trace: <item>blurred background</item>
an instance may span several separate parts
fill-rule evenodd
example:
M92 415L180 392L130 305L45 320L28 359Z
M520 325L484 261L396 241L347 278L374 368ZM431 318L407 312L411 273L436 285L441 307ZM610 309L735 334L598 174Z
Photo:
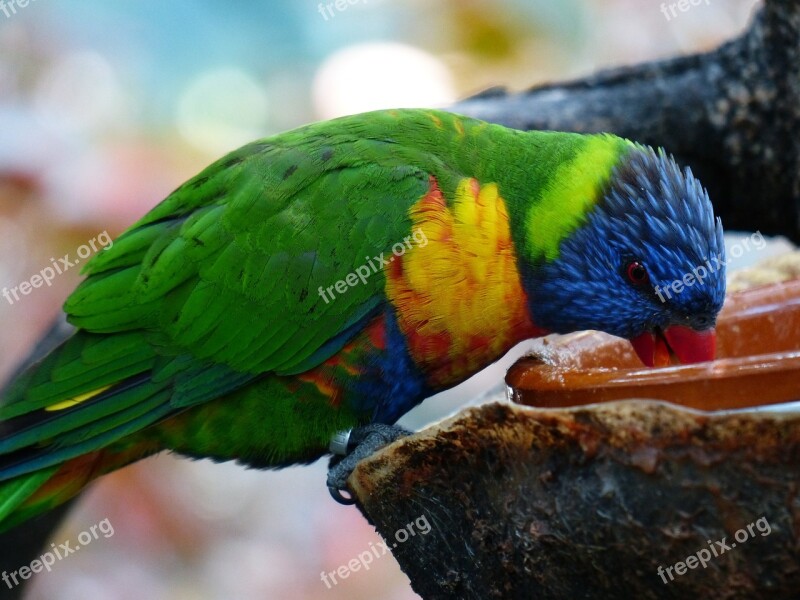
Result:
M410 106L442 106L496 84L518 90L547 81L574 78L601 68L709 49L745 28L755 0L709 0L673 16L662 13L661 2L634 0L350 0L320 4L311 0L242 1L233 3L207 0L112 2L105 0L30 0L24 7L7 0L0 7L0 286L13 287L105 231L114 237L182 182L220 155L246 142L312 121L376 108ZM115 529L31 580L29 599L229 600L304 598L404 600L417 597L389 554L329 588L320 578L368 549L380 539L355 509L334 504L325 487L326 460L309 467L267 473L161 455L104 478L88 491L53 539L62 543L106 518ZM76 267L13 303L0 296L0 375L6 376L58 313L60 305L80 278ZM425 403L402 422L416 429L480 398L483 392L501 382L505 368L525 347L458 388Z

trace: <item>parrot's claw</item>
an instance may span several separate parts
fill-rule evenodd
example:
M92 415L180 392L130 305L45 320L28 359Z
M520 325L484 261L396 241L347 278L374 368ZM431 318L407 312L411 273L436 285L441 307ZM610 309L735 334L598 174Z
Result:
M347 486L347 479L360 461L374 453L378 449L402 437L408 436L411 432L400 427L376 423L351 430L337 433L333 437L329 445L329 449L334 455L330 460L327 482L329 491L334 500L343 505L350 505L356 502Z

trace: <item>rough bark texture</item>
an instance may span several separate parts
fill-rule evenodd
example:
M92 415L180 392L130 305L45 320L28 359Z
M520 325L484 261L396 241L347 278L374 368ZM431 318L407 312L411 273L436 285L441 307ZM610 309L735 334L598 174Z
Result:
M386 540L415 590L426 600L650 598L797 598L800 581L800 418L747 414L716 416L656 402L626 401L578 409L540 411L508 404L491 404L471 409L449 421L391 445L359 464L350 481L363 511ZM666 584L657 573L711 545L722 540L731 549L682 575L665 573ZM396 533L423 516L432 527L428 535ZM755 535L736 532L765 517L760 529L751 525Z
M542 86L517 95L494 90L453 106L453 111L521 129L546 129L585 132L608 131L655 146L663 146L692 168L708 188L712 199L727 229L760 230L764 233L783 234L800 242L800 0L767 0L744 35L712 52L606 71L580 81Z

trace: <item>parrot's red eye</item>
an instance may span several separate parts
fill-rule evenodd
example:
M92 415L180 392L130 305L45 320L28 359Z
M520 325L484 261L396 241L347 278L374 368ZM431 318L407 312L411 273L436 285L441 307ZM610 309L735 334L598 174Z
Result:
M649 279L647 271L643 264L637 261L632 261L626 265L626 274L629 281L635 285L644 285Z

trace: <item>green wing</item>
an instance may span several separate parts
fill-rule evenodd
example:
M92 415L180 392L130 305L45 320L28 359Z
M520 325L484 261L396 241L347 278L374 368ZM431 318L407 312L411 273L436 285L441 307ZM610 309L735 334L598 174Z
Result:
M428 188L428 174L417 168L392 164L388 143L374 142L370 153L364 142L346 138L337 145L306 142L294 145L268 141L250 145L212 166L181 188L87 266L88 278L71 296L65 306L70 322L85 330L106 333L143 328L151 332L151 343L252 373L272 371L284 374L307 370L310 358L327 342L356 323L383 301L383 277L377 274L327 303L317 290L331 286L372 257L388 249L410 231L408 209ZM381 164L365 159L365 155L383 159Z
M220 160L183 185L83 268L88 276L64 304L69 321L80 329L72 338L19 378L6 393L0 413L2 424L0 479L34 470L98 448L181 409L244 386L263 372L290 374L305 371L337 352L363 321L382 306L384 279L380 270L327 303L317 289L330 287L410 233L409 207L428 190L429 172L413 164L424 164L426 158L405 147L400 153L391 140L370 139L365 131L336 133L317 125L245 146Z

